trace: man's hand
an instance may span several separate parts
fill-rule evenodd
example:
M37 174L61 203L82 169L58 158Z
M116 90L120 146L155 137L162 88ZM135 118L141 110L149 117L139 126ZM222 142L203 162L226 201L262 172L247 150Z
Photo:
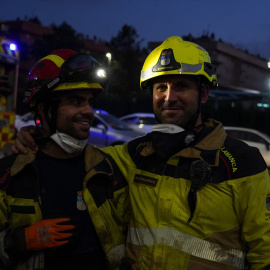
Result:
M25 254L30 251L40 251L48 248L52 248L62 246L74 241L77 235L78 224L75 219L65 218L58 218L54 219L49 219L41 220L32 225L28 227L21 226L10 229L7 230L4 240L5 251L9 257L12 262L25 258Z
M37 130L35 126L25 126L24 128L23 126L17 134L17 136L15 140L15 145L12 146L12 152L17 154L20 153L27 154L28 152L28 151L27 147L33 150L37 149L37 147L33 137L37 134Z
M26 251L39 251L44 249L49 248L60 246L69 243L73 235L72 231L74 231L75 227L74 225L70 224L70 218L58 218L56 219L51 219L41 220L29 227L24 228L25 232Z

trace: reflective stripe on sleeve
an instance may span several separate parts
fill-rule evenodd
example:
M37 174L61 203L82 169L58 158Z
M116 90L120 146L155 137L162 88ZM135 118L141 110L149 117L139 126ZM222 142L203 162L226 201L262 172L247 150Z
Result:
M247 269L245 266L245 253L239 250L234 249L223 246L219 244L207 241L169 228L148 229L150 228L139 228L130 227L127 239L127 243L141 246L146 245L150 246L157 245L162 245L171 247L179 250L189 254L193 256L212 261L217 262L236 267L239 269Z
M120 264L123 258L124 258L125 252L125 245L123 244L116 246L110 250L111 251L107 253L107 257L110 262L110 263L115 264Z

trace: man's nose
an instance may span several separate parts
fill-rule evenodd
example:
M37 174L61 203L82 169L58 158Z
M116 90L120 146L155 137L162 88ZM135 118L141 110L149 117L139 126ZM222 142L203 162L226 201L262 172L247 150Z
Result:
M88 103L86 104L82 107L81 113L82 111L82 114L93 114L93 110L92 106Z
M167 90L165 92L165 101L173 101L177 99L176 94L176 93L171 86L168 86Z

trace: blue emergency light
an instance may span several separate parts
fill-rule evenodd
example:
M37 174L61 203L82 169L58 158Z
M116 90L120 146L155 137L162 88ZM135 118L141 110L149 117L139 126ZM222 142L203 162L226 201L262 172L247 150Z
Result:
M17 48L16 44L12 43L9 45L10 50L12 51L16 51L17 49Z

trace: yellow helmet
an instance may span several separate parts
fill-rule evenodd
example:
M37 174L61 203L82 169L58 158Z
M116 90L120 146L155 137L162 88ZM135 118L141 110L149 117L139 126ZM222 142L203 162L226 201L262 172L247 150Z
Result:
M202 76L206 78L211 88L215 88L217 85L217 79L215 66L211 62L210 56L206 50L200 46L194 43L186 41L177 36L173 36L168 38L159 46L151 52L148 56L145 61L141 72L140 83L141 89L147 89L151 84L150 82L153 78L164 75L187 75Z

